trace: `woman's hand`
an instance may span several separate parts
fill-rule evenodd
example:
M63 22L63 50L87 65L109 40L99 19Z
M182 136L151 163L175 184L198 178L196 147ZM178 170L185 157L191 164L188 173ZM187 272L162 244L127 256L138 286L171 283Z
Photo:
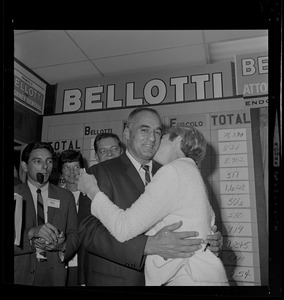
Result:
M80 191L84 194L88 194L86 195L92 200L93 200L97 193L101 191L100 190L98 186L96 178L95 179L94 175L87 174L85 170L84 169L80 169L80 174L76 176L77 187L79 191Z

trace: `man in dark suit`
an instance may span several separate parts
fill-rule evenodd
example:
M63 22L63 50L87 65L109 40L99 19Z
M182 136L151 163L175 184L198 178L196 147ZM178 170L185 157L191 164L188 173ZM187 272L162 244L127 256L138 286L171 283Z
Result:
M15 177L14 178L14 186L16 186L20 184L22 184L22 182L19 178Z
M53 166L53 148L47 143L33 143L26 146L22 153L21 162L22 168L27 174L27 182L14 187L14 192L23 197L23 216L21 242L19 246L14 245L14 283L24 285L51 286L64 286L66 282L66 262L74 256L80 244L77 232L77 217L75 203L73 194L68 190L56 186L48 182ZM40 208L38 203L41 203Z
M177 223L163 228L155 236L147 236L143 234L123 243L118 242L99 221L90 212L91 200L79 199L79 211L78 215L79 227L78 231L81 241L88 252L84 259L84 269L86 285L91 286L145 286L144 268L145 255L156 254L166 258L191 257L194 251L200 249L201 239L186 239L196 236L195 232L173 232L181 226ZM145 172L140 166L147 164L152 175L162 166L153 160L152 160L160 144L162 129L162 123L159 115L154 109L142 107L131 112L128 118L127 126L124 133L127 141L127 149L121 156L98 164L91 167L87 172L95 175L100 189L117 205L123 209L129 208L144 191L145 183ZM211 242L218 247L219 241Z
M124 151L125 147L116 134L108 132L104 132L97 135L94 141L95 159L100 163L104 161L112 159L121 155ZM79 250L78 257L78 276L80 285L85 285L84 273L84 269L83 265L85 260L86 249L81 245ZM80 196L81 202L88 203L89 198L81 193ZM81 212L79 212L79 217L82 213L82 206L81 208ZM92 167L89 169L91 170L94 168ZM85 271L88 269L87 267Z
M98 162L102 162L103 161L112 159L121 155L124 151L124 146L117 135L113 133L109 132L105 132L97 135L94 141L95 158L96 158Z

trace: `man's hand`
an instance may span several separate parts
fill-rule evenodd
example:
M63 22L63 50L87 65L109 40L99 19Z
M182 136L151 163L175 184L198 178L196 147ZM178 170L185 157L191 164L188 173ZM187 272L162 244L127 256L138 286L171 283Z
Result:
M48 251L62 251L65 247L66 246L65 243L65 237L63 232L62 231L60 235L59 235L57 243L50 244L46 246L45 250Z
M34 241L34 245L35 247L45 251L63 251L61 250L65 248L65 237L63 232L58 236L57 241L58 242L51 243L47 243L45 239L41 238L36 238Z
M208 235L206 237L205 243L209 243L210 245L210 250L217 256L219 255L222 249L223 243L223 238L222 234L218 231L217 230L217 226L215 225L213 225L211 229L213 233L214 234Z
M154 254L162 256L164 259L173 258L187 258L192 256L198 250L202 248L201 245L204 241L201 239L192 239L190 238L198 236L198 232L193 231L173 232L182 226L182 221L178 222L164 227L158 232L153 236L149 236L145 248L144 253L147 255L152 255Z
M40 226L31 228L29 231L28 236L29 234L29 239L36 238L41 238L45 240L47 244L50 243L57 243L59 233L56 227L49 223L46 223Z

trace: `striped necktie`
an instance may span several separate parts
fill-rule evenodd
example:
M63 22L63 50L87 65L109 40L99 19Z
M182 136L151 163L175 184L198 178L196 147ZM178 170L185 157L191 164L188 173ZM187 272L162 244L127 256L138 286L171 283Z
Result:
M150 183L151 179L149 171L149 165L142 165L141 167L144 169L145 173L145 186Z
M37 218L38 226L42 225L45 223L44 218L44 213L43 200L41 192L41 189L37 189ZM37 254L39 255L38 260L39 262L43 262L47 260L47 256L45 251L41 251Z
M44 214L43 199L41 193L41 189L37 189L37 216L38 226L39 226L45 223L44 218Z

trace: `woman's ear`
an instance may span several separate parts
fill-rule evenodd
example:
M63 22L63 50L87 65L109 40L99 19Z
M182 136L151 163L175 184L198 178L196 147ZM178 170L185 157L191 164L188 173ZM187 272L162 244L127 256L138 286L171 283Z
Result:
M177 136L175 140L178 144L179 143L182 141L182 137L181 136Z
M174 140L173 142L176 148L179 149L181 148L181 144L182 138L181 136L177 136Z

